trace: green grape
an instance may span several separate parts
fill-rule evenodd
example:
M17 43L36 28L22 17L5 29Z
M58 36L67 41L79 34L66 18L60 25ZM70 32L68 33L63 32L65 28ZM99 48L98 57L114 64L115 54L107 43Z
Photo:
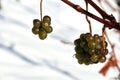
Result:
M43 27L46 31L48 29L50 25L49 24L49 23L45 21L41 21L43 22L41 23L42 25L42 29Z
M80 64L83 64L83 61L82 60L78 60L79 65Z
M49 21L50 22L51 21L51 17L47 15L43 17L43 21Z
M96 43L100 43L101 41L102 40L98 37L94 37L94 40Z
M85 38L85 34L84 33L80 35L80 39L81 39Z
M34 27L32 29L32 33L35 34L39 34L39 29L38 29Z
M43 40L47 37L47 34L45 30L41 29L39 33L39 37L42 41Z
M75 53L79 55L78 56L79 58L77 59L82 60L86 57L85 56L84 53Z
M90 59L91 59L92 62L97 62L99 58L98 55L94 54L95 55L92 55Z
M83 53L83 49L79 46L76 46L75 49L76 53Z
M105 41L104 41L102 42L101 43L103 48L103 45L106 49L108 45L109 44Z
M106 57L105 56L101 56L103 57L100 57L99 62L103 63L104 62L106 61Z
M85 37L89 37L92 36L91 33L87 33L86 32Z
M85 56L85 55L80 53L76 53L75 56L78 60L83 60Z
M98 34L94 34L94 38L99 38L99 35Z
M86 39L89 43L89 41L93 41L93 37L91 36L86 36Z
M107 55L108 53L108 49L101 49L102 54Z
M44 30L48 33L50 33L54 30L53 29L50 25L49 28L48 28Z
M88 52L89 50L88 44L87 46L86 44L83 48L85 52Z
M106 41L105 42L104 46L105 45L106 48L108 45Z
M89 54L91 55L95 54L95 49L89 49Z
M87 65L92 64L90 60L88 59L87 58L84 62L86 66Z
M75 56L77 59L80 59L79 54L76 53Z
M99 43L100 44L96 44L95 48L97 49L101 49L102 47L103 46Z
M96 47L96 43L94 41L90 41L89 43L88 41L88 47L92 49L94 49Z
M89 59L89 64L91 64L96 63L94 62Z
M95 62L92 63L97 64L99 61Z
M102 55L101 49L95 49L96 54L100 56Z
M89 65L90 64L89 61L86 60L84 63L85 65Z
M83 42L80 42L80 46L83 48L85 46L86 42L85 41L81 41Z
M80 46L83 48L86 44L86 41L85 40L80 42Z
M80 39L77 39L74 41L74 45L79 46L80 44Z
M40 24L40 20L38 19L34 19L33 22L34 27L39 28Z

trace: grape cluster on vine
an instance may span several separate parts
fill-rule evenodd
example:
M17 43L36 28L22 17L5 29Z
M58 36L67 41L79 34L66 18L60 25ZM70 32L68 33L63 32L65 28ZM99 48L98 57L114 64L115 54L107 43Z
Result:
M38 34L40 39L43 40L47 37L47 34L52 32L53 30L53 28L49 25L51 24L51 20L50 16L46 15L47 16L44 16L42 21L41 21L38 19L34 19L33 21L33 25L34 25L32 29L33 34Z
M102 63L106 61L106 55L108 54L107 43L105 40L104 38L103 40L104 37L97 35L99 34L94 34L93 36L89 33L84 33L86 34L81 34L79 38L74 41L75 47L75 52L76 52L75 56L77 59L79 64L86 64L87 65L100 62Z

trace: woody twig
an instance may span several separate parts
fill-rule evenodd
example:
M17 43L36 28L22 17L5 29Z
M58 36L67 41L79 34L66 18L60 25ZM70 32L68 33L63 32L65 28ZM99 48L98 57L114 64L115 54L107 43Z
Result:
M87 11L80 7L80 5L75 4L71 2L68 0L60 0L62 1L73 8L79 12L84 14L98 21L99 22L103 23L106 27L110 28L114 28L118 30L120 30L120 23L117 23L113 15L109 15L101 9L91 0L86 0L89 4L93 6L102 16L104 19L101 18Z

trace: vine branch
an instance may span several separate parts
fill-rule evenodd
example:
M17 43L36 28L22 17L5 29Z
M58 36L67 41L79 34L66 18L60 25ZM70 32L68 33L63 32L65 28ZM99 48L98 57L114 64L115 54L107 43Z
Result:
M79 12L80 12L98 21L99 22L103 23L106 27L111 28L109 29L114 28L120 30L120 23L117 23L113 15L109 15L106 13L101 9L91 0L86 0L89 4L93 6L102 16L103 17L106 19L103 19L87 11L80 7L80 5L77 5L73 3L68 0L60 0L63 1L65 3Z
M105 19L110 19L108 20L113 21L115 19L114 16L109 15L103 10L99 7L91 0L86 0L89 4L95 8L99 13L100 15L101 13L101 16Z

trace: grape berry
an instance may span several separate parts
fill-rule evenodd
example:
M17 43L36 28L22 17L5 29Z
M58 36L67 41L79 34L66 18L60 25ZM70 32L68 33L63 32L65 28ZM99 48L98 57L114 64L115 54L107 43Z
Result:
M85 33L87 34L81 34L79 38L74 41L75 48L75 52L76 52L75 56L77 59L79 64L86 64L87 65L100 62L102 63L106 61L106 55L108 54L107 43L106 41L103 41L102 36L97 35L99 34L94 34L94 36L93 36L89 33Z
M44 16L42 21L41 21L38 19L34 19L33 21L33 25L34 25L32 29L33 34L36 34L34 35L38 34L40 39L42 40L46 39L48 33L51 33L53 30L54 29L50 26L51 22L51 18L47 15L45 16Z

